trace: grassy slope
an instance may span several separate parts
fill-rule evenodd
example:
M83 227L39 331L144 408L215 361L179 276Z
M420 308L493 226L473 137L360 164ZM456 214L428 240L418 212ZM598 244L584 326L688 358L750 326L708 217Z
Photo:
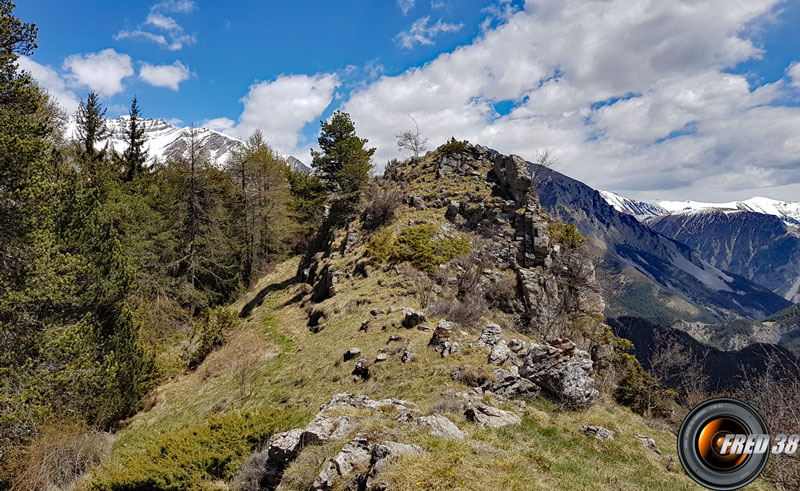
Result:
M226 344L211 354L196 371L171 379L156 391L153 408L135 415L120 433L111 456L83 482L84 487L100 489L149 489L157 486L174 489L228 489L236 486L231 477L248 452L275 431L303 426L335 392L363 393L374 399L393 397L414 401L426 415L443 401L441 394L445 389L467 390L449 377L454 365L485 366L487 351L475 348L443 358L426 346L432 333L401 328L399 312L372 319L370 309L420 305L410 292L412 285L387 267L382 270L370 269L369 277L341 278L337 295L315 306L329 313L323 331L313 334L307 328L308 314L298 300L308 294L303 285L290 283L299 262L295 259L278 265L232 307L252 312L228 337ZM393 489L599 489L700 489L682 471L675 452L676 440L671 433L650 427L644 419L606 399L584 412L564 411L542 398L527 405L521 426L495 430L476 427L457 414L444 413L472 437L460 442L429 437L425 432L374 414L363 414L359 430L402 442L419 444L427 451L422 455L397 459L384 471ZM284 489L306 489L326 461L344 445L342 441L305 449L284 475ZM486 196L486 187L480 181L435 179L420 166L408 175L406 193L423 195L446 184L450 191ZM381 348L392 354L389 360L375 365L373 378L366 382L354 382L351 373L356 360L342 362L343 352L357 346L371 362ZM394 223L399 227L413 222L444 223L444 210L431 208L419 211L402 207ZM598 424L616 431L616 440L604 443L585 436L580 429L583 424ZM333 260L337 268L358 261L366 249L362 242L350 254ZM161 466L177 469L166 481L148 482L146 475ZM637 433L654 437L663 456L645 448L633 437ZM504 336L531 339L514 332L510 320L497 315L491 319L505 327ZM252 395L238 378L242 366L252 366ZM411 341L417 356L408 364L400 363L400 349ZM479 331L466 332L466 342L477 340ZM402 336L405 341L386 344L390 335ZM363 321L370 319L368 332L358 331ZM751 489L769 489L759 484Z
M302 426L333 393L345 391L366 394L373 398L396 397L416 401L424 412L430 411L446 388L466 389L448 378L454 364L483 365L486 353L478 350L442 359L426 346L430 333L390 326L398 314L373 322L367 333L357 331L363 319L370 318L368 311L375 306L414 305L414 299L402 297L402 289L375 277L347 282L343 292L326 302L326 308L340 312L319 334L311 334L306 327L306 315L296 304L288 303L300 287L295 285L284 290L273 287L294 275L296 260L281 264L234 307L240 308L260 292L269 291L261 305L198 370L170 381L159 388L155 407L135 416L117 441L112 456L95 472L94 483L122 487L131 469L154 457L148 453L155 442L161 446L165 437L207 422L215 404L229 400L224 415L277 406L296 418L290 421ZM396 460L386 472L396 489L700 489L683 474L675 454L675 437L668 432L648 427L643 419L606 400L583 412L562 411L544 399L528 405L521 426L497 430L479 428L452 414L447 415L472 436L464 442L441 440L391 424L373 422L374 429L423 446L427 454ZM375 377L366 383L355 383L350 375L353 362L340 362L344 350L356 345L371 359L393 333L415 342L417 361L403 365L397 355L377 366ZM307 451L287 473L287 481L299 487L313 477L326 456L336 452L336 444ZM233 374L236 360L256 355L259 380L252 397L240 399L240 386ZM614 442L601 442L582 435L581 424L600 424L618 432ZM197 488L226 488L232 483L200 472L186 486ZM634 432L653 436L664 453L661 457L641 446L633 436ZM235 467L244 457L236 454L229 466ZM356 301L365 299L373 303L354 307Z

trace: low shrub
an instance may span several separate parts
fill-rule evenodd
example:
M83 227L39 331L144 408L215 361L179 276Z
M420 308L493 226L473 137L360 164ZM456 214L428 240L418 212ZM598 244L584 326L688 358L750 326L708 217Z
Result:
M19 490L68 489L88 470L99 463L111 450L111 440L110 435L91 429L81 422L61 422L51 425L45 426L34 440L23 450L12 469L15 476L12 489Z
M372 180L366 194L367 204L363 216L363 221L365 229L376 229L389 223L394 217L397 209L403 200L403 194L399 187L385 180Z
M468 253L471 249L471 244L465 236L453 237L437 237L435 225L423 224L405 228L396 237L393 231L389 229L385 230L373 238L368 245L367 251L369 256L378 260L395 264L407 261L423 271L432 272L436 266L448 262L457 256Z
M208 416L204 421L167 433L150 432L134 445L118 449L118 453L96 471L90 484L93 490L154 490L199 488L203 482L232 479L250 453L264 444L270 436L276 433L303 426L310 419L311 415L267 408L259 408L249 411L236 411Z
M564 245L570 249L574 250L589 242L589 239L582 235L574 224L566 223L560 223L558 224L550 224L547 228L553 242L559 243Z
M673 391L663 388L659 382L648 372L643 368L635 356L627 353L619 354L620 376L614 391L615 400L619 403L630 408L636 413L647 416L665 416L670 413L669 402L676 396Z
M467 295L460 301L456 299L446 300L440 300L434 303L428 308L428 312L431 316L448 320L462 325L466 327L472 327L478 325L481 319L488 311L488 305L485 298L474 292Z
M468 148L469 142L466 140L460 141L455 139L455 137L451 137L447 142L439 147L439 151L444 154L454 154L459 153L464 151Z
M237 324L238 320L236 313L225 307L220 306L213 309L207 310L200 320L197 327L188 351L186 355L188 368L193 369L200 365L213 350L213 349L222 345L224 341L224 334L231 329Z

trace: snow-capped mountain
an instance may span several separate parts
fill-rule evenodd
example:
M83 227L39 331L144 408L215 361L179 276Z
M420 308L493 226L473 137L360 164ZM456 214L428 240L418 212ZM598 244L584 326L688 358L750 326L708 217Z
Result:
M618 211L629 214L641 219L654 216L701 213L713 211L726 213L751 212L779 217L786 224L792 226L800 226L800 201L782 201L764 197L754 197L746 200L718 203L694 201L674 201L664 200L648 202L634 200L609 191L600 191L601 196Z
M670 212L657 204L648 202L634 200L609 191L598 191L604 200L618 211L639 217L667 215Z
M180 127L172 124L161 118L140 118L141 123L145 126L146 147L149 162L163 161L169 158L184 155L188 152L190 144L192 131L192 127ZM224 166L234 150L244 144L241 140L208 128L194 127L195 137L195 144L201 153L217 166ZM99 142L98 148L103 148L107 145L116 152L123 152L127 147L124 137L124 132L129 122L129 116L124 115L114 119L105 120L112 135L106 140ZM298 159L292 156L283 155L290 167L294 170L309 172L309 168ZM70 138L75 138L77 131L76 121L72 117L66 126L66 135Z

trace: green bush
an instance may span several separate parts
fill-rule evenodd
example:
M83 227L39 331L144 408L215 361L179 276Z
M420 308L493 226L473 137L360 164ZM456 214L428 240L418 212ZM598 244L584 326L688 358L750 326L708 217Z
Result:
M408 227L395 237L394 233L389 229L385 230L372 239L368 247L368 253L371 257L394 264L408 261L421 270L431 272L437 265L446 263L457 256L468 253L471 249L471 244L466 237L460 236L456 238L450 237L435 238L437 228L433 225L425 224Z
M222 345L224 341L224 333L235 327L238 319L236 314L230 309L222 306L219 306L212 309L207 310L200 320L199 325L193 337L193 341L191 347L187 353L187 367L190 369L196 368L210 354L213 349Z
M439 151L444 154L454 154L462 152L466 150L468 146L469 142L466 140L460 141L455 139L455 137L451 137L446 143L439 147Z
M672 390L662 388L661 384L647 371L643 368L638 360L634 355L623 353L619 357L621 376L614 391L615 400L619 403L630 408L636 413L648 416L660 416L669 414L668 402L676 395Z
M201 423L168 433L150 432L140 441L118 447L115 455L95 472L89 487L96 490L173 490L197 488L210 481L232 479L248 455L275 433L303 426L309 420L309 415L267 408L259 408L251 411L214 414Z
M570 249L574 250L589 242L589 239L582 235L578 230L574 224L566 223L561 223L557 224L552 224L548 225L548 231L554 242L564 245Z

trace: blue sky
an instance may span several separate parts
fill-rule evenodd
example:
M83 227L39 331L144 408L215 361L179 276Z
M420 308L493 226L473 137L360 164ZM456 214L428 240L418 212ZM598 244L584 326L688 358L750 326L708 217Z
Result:
M186 0L143 2L73 2L28 0L17 5L16 15L39 26L39 50L21 63L69 110L91 88L101 93L112 117L124 112L135 94L146 116L160 117L184 124L203 124L240 138L259 128L277 149L307 160L321 120L338 108L352 113L360 132L378 147L375 164L380 169L387 159L398 156L393 136L413 124L407 114L413 114L432 148L452 135L532 159L538 150L555 149L562 171L597 187L644 199L728 200L764 195L780 199L800 199L800 64L800 3L776 0L596 0L396 0L261 2L214 2Z

